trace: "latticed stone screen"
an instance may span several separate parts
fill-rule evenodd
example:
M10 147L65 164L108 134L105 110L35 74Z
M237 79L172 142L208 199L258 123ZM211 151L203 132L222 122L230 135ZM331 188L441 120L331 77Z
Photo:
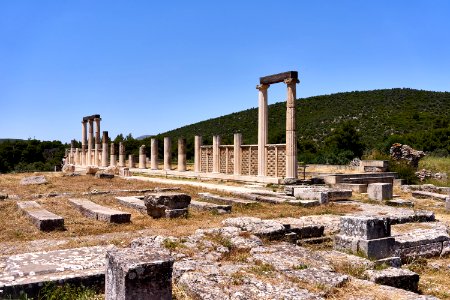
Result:
M266 145L267 161L267 176L272 177L284 177L286 173L286 144L278 144L274 145Z
M258 146L256 145L244 145L241 147L242 151L242 167L241 171L242 175L257 175L258 173Z
M234 146L232 145L224 145L226 146L221 146L219 147L220 151L220 173L231 174L235 173L234 172Z
M208 173L212 172L213 168L213 147L211 146L203 146L200 148L201 166L201 172L205 172Z

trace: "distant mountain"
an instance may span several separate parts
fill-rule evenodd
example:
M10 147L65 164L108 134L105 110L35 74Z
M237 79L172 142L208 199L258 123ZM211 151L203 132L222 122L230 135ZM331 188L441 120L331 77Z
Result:
M422 140L426 139L432 129L449 128L450 102L450 93L397 88L368 91L355 91L298 99L296 103L297 111L297 135L300 142L307 141L315 143L320 146L328 135L345 122L351 121L356 129L361 135L361 139L369 150L388 141L391 136L404 136L422 134ZM222 135L222 144L233 144L233 134L239 132L243 134L244 144L257 144L257 108L254 108L199 122L159 134L158 137L167 136L174 138L184 137L190 140L196 135L201 135L210 144L213 135ZM285 101L269 105L269 143L280 143L285 141L285 118L286 106ZM445 132L440 134L438 139L446 139ZM447 136L445 143L449 144ZM414 142L414 138L409 139Z
M18 141L23 141L23 139L19 139L7 138L0 138L0 143L7 141L13 142Z
M142 140L146 138L148 138L153 136L155 135L144 135L137 137L136 140Z

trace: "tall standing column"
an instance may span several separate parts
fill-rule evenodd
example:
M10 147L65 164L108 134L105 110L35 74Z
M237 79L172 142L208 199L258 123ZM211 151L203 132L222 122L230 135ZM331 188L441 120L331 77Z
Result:
M259 90L258 101L259 105L258 114L258 176L266 176L266 164L267 166L266 157L266 149L268 133L268 109L267 90L270 86L267 84L262 84L255 87Z
M145 145L142 145L139 149L139 168L141 169L145 169L146 167L146 158L145 149Z
M97 117L94 118L94 119L96 127L95 136L95 144L94 161L94 165L98 166L99 164L99 151L101 147L100 134L100 122L101 118Z
M220 145L221 139L219 135L215 136L213 136L213 168L212 172L215 173L219 173L220 171Z
M296 179L298 174L297 169L297 151L296 128L296 110L295 106L296 92L296 85L298 82L298 80L291 78L283 80L287 85L287 91L286 130L286 178L292 178Z
M134 157L131 153L129 156L128 164L129 162L129 166L130 170L132 168L134 168Z
M89 129L88 143L87 160L87 164L89 165L93 165L92 158L92 154L93 136L93 119L88 119Z
M194 171L197 172L201 172L201 155L202 137L200 136L195 136L194 143Z
M114 143L111 143L110 148L110 166L114 167L115 165L116 167L116 162L115 147Z
M102 147L102 151L101 166L103 167L107 167L108 165L108 131L103 131Z
M184 138L179 138L178 141L178 171L186 171L186 139Z
M81 165L85 166L87 162L86 161L86 154L87 132L87 120L83 119L82 122L82 137L81 144L82 142L81 151Z
M79 165L80 164L79 157L79 148L76 148L75 151L75 165Z
M157 170L158 168L158 143L157 139L153 138L151 140L151 169L153 170Z
M164 170L171 170L171 141L170 137L165 137L164 140Z
M242 148L241 150L242 142L242 134L240 133L235 133L234 136L234 175L241 175L242 169Z
M126 157L125 147L122 142L119 142L119 167L125 167L125 163Z

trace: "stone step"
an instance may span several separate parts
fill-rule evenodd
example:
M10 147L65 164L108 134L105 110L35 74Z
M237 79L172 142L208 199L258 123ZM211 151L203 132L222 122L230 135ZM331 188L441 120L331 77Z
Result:
M45 283L56 283L54 284L68 283L76 285L83 285L87 287L95 287L100 288L104 287L105 260L106 250L112 246L96 246L92 247L88 247L42 252L38 252L19 254L8 257L5 262L5 267L0 277L0 298L7 297L18 297L21 291L26 293L30 298L38 295L39 291Z
M130 222L131 214L127 213L117 210L102 206L91 201L86 199L77 199L71 198L73 199L69 199L69 202L78 209L79 209L81 213L87 217L95 219L100 221L104 221L112 223L125 223Z
M230 197L219 196L219 195L208 193L200 193L197 195L199 195L201 199L210 200L231 205L239 205L246 206L253 205L258 202L251 200L247 200Z
M44 231L49 231L56 230L64 228L64 218L50 212L43 208L35 201L22 201L17 203L18 206L23 212L39 230Z
M135 209L139 210L142 213L147 214L147 209L142 198L141 196L141 198L134 196L130 196L128 197L116 197L114 198L118 200L118 202L125 206Z
M231 213L231 209L232 209L231 205L222 205L199 201L193 200L192 199L188 208L192 208L200 210L205 210L214 211L220 214L229 213Z
M424 191L413 191L412 194L413 197L418 198L431 198L433 199L445 201L445 200L448 196L448 195L436 193Z

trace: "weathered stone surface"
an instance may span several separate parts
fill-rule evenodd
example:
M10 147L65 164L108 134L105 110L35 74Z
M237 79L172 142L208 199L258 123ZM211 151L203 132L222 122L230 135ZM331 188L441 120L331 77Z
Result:
M179 193L158 193L156 194L149 194L144 197L144 203L147 209L147 213L154 218L168 217L171 218L182 216L185 216L187 213L187 209L190 203L191 199L190 195Z
M99 172L98 171L95 175L96 178L103 179L110 179L114 178L115 175L114 174Z
M448 256L450 253L450 241L444 241L443 243L443 247L441 252L441 256L444 257ZM450 265L449 268L450 270Z
M308 200L314 199L319 200L321 204L327 203L330 201L345 200L351 198L352 194L352 190L346 190L326 188L322 188L314 187L315 188L299 186L293 188L293 194L297 199Z
M361 193L367 193L367 190L368 184L360 183L340 183L335 185L333 185L337 188L348 190L352 190L352 192Z
M22 178L20 182L21 185L34 185L45 184L48 182L45 176L39 175L41 176L31 176Z
M143 200L133 196L129 197L115 197L121 204L126 206L132 208L139 210L142 213L147 213L147 209L145 205Z
M408 200L400 199L394 199L386 201L386 204L391 206L404 207L414 207L414 202Z
M376 217L356 216L342 216L340 223L340 234L356 237L364 239L376 239L380 238L389 237L391 233L390 221L389 218Z
M174 260L166 251L137 247L139 248L127 248L123 249L115 248L107 251L106 256L105 299L112 300L157 299L172 299L172 268Z
M99 205L89 200L85 199L69 199L69 203L76 207L84 216L95 219L100 221L104 221L114 223L125 223L130 222L131 214Z
M311 207L318 206L320 205L320 201L318 200L289 200L285 202L288 204L304 207Z
M131 176L131 175L130 171L128 167L121 167L119 170L119 176L123 177L127 177Z
M412 166L416 168L418 167L419 160L426 155L423 151L416 150L407 145L403 145L399 143L395 143L391 146L390 151L390 153L391 157L395 160L401 160L405 161Z
M21 202L17 202L18 207L26 214L31 221L39 230L44 231L60 230L64 228L64 218L50 212L41 207L37 202L33 201L25 201Z
M436 186L432 184L425 184L421 185L405 185L401 186L401 190L405 192L420 191L425 191L434 193L445 194L450 194L450 187L442 187Z
M372 281L378 284L386 285L407 290L417 292L418 289L419 275L409 270L397 268L388 268L383 270L368 270L364 273L370 281Z
M108 166L104 171L103 169L103 173L115 175L119 175L119 170L121 169L117 166Z
M62 172L65 173L71 173L75 172L75 165L71 164L65 164L62 168Z
M450 211L450 197L447 197L445 200L445 205L446 211Z
M448 196L448 195L424 191L413 191L412 194L413 197L418 198L428 198L445 201Z
M95 175L99 170L99 168L94 166L87 166L85 170L86 175Z
M349 251L355 254L360 253L371 259L380 259L392 256L395 240L393 237L389 237L377 239L367 240L344 235L337 234L334 238L334 249L341 251Z
M0 193L0 200L4 200L8 198L8 194L6 193Z
M369 199L372 200L380 201L384 200L388 200L392 199L393 195L393 185L389 183L372 183L368 185L367 191Z
M375 266L382 266L380 265L390 266L396 268L397 268L401 267L402 263L402 261L400 257L394 256L393 257L389 257L381 259L375 261Z
M232 226L240 228L243 230L248 231L257 236L261 237L265 237L277 239L282 237L286 232L286 228L280 223L276 221L272 220L262 220L258 218L250 217L240 217L236 218L231 218L223 220L222 224L226 226Z
M224 203L230 205L241 205L246 206L255 204L258 202L251 200L247 200L236 198L230 197L226 197L209 193L199 193L200 198L202 199L216 201L222 203Z
M321 224L317 224L312 223L300 218L280 218L274 220L279 222L285 226L285 228L289 228L288 231L293 232L297 234L297 238L302 239L308 238L319 237L323 236L324 232L325 226Z
M200 210L206 210L213 211L219 214L231 213L231 205L220 205L207 202L206 202L191 200L189 207L192 208Z

